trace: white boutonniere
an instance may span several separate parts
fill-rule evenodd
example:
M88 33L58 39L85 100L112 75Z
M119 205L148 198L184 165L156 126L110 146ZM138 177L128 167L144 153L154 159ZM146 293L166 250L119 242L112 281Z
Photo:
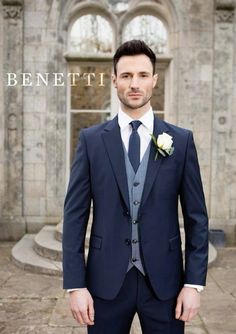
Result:
M151 136L154 143L156 150L155 161L158 157L160 153L163 157L164 157L172 155L174 151L172 136L168 135L168 134L164 132L156 138L152 133Z

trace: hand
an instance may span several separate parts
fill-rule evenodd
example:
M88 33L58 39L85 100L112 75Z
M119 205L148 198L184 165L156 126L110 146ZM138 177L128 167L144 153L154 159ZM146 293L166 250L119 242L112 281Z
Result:
M197 314L199 310L200 306L200 295L195 288L187 287L183 287L177 299L177 303L175 311L175 318L183 321L191 321Z
M84 325L94 325L94 311L93 300L87 288L83 288L70 292L69 293L70 307L72 314L74 318L79 324Z

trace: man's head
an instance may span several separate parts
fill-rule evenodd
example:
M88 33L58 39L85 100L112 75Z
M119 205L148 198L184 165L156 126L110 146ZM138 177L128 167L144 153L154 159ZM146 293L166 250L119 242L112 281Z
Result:
M154 53L143 41L137 40L131 40L121 45L117 50L113 58L114 69L113 82L114 85L117 89L117 93L124 111L130 112L136 110L142 113L146 111L150 108L150 101L152 93L157 81L157 74L155 74L155 69L156 57Z
M131 40L124 43L117 49L115 54L113 58L114 74L117 75L117 62L118 64L120 58L124 56L131 56L140 55L142 54L147 56L152 64L153 68L153 76L155 73L156 57L154 52L148 46L144 41L140 40Z

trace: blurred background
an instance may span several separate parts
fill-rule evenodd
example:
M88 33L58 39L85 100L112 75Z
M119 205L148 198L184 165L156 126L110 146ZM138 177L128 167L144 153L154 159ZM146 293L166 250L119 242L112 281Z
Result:
M198 151L211 227L224 230L228 244L235 243L236 207L236 107L236 74L235 2L226 0L214 1L209 0L173 1L117 1L113 0L89 1L65 1L41 0L9 1L2 1L1 8L0 25L1 47L0 62L3 84L0 90L1 131L0 172L1 185L0 228L1 239L19 240L26 232L33 233L38 231L46 224L56 224L61 220L63 199L67 184L71 165L80 129L112 118L117 114L118 101L110 79L112 71L112 57L117 47L124 41L135 38L144 40L156 53L158 59L157 68L159 79L152 101L153 109L158 116L167 121L193 130ZM17 74L17 86L7 86L7 75L10 71ZM53 78L53 73L64 73L64 85L56 87ZM22 73L31 73L32 86L22 86ZM37 86L36 73L48 74L48 86L41 81ZM85 73L95 73L91 78L91 85L81 76ZM80 73L80 79L76 75L74 84L68 73ZM104 73L104 86L100 85L100 73Z
M236 47L236 33L235 0L91 0L0 0L0 70L2 84L0 88L0 233L2 256L3 274L2 284L15 275L22 274L22 281L27 280L20 269L13 267L10 258L22 269L41 274L53 275L50 279L61 279L61 248L63 204L80 129L112 119L117 114L118 104L116 92L111 83L112 57L116 49L122 42L132 39L143 39L157 54L157 69L159 80L152 99L153 111L163 120L193 130L197 148L210 223L210 239L216 247L228 247L226 266L230 271L227 276L230 280L230 295L235 297L235 287L230 275L234 273L236 260L234 251L236 243ZM9 86L7 73L16 73L17 85ZM206 333L202 322L197 330L193 328L191 333ZM63 80L60 85L55 85L55 73L59 73ZM30 73L30 84L23 81L23 73ZM221 248L219 261L221 270L225 253ZM1 333L19 333L8 328L4 325ZM93 73L89 86L84 73ZM236 327L228 329L219 333L235 333ZM216 258L216 251L212 250L212 263ZM30 292L25 288L22 292L22 297ZM44 333L54 333L52 327ZM68 328L60 333L72 333ZM15 291L12 284L7 291ZM39 81L39 73L45 80ZM217 334L217 325L212 333ZM226 280L224 275L217 279ZM10 297L7 292L2 298ZM88 245L89 226L86 241ZM37 329L33 328L31 333L36 333ZM224 308L233 310L231 305ZM101 74L104 80L101 85ZM18 296L17 289L14 296Z
M5 240L19 240L26 232L33 233L37 232L46 224L56 224L61 221L64 195L67 185L71 165L80 129L112 118L117 114L118 101L110 80L112 69L112 57L117 47L124 41L135 38L144 40L156 53L158 59L157 68L159 79L152 101L153 110L161 118L178 125L193 130L198 152L211 228L224 229L227 244L235 244L236 208L236 104L236 38L235 1L225 0L128 1L124 0L76 1L30 0L20 1L2 0L0 6L0 42L1 50L0 57L1 75L3 84L0 88L1 141L0 160L0 194L1 198L0 213L0 239ZM10 71L17 74L17 86L7 86L7 75ZM63 86L55 86L53 73L63 73L64 77ZM31 86L22 86L22 73L31 73ZM48 74L47 86L41 81L37 83L37 73ZM90 87L83 75L84 73L93 73ZM100 85L100 73L104 75L104 86ZM77 75L72 83L72 73L80 73L80 79Z

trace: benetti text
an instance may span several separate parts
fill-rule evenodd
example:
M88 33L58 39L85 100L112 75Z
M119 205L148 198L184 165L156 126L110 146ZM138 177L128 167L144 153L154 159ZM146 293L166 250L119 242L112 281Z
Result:
M101 86L99 87L105 86L104 79L105 73L99 72L101 73L67 73L66 75L63 73L40 73L38 72L33 75L33 74L29 72L17 73L11 72L7 72L6 75L6 86L16 86L18 85L26 87L29 86L53 86L58 87L67 85L72 86Z

